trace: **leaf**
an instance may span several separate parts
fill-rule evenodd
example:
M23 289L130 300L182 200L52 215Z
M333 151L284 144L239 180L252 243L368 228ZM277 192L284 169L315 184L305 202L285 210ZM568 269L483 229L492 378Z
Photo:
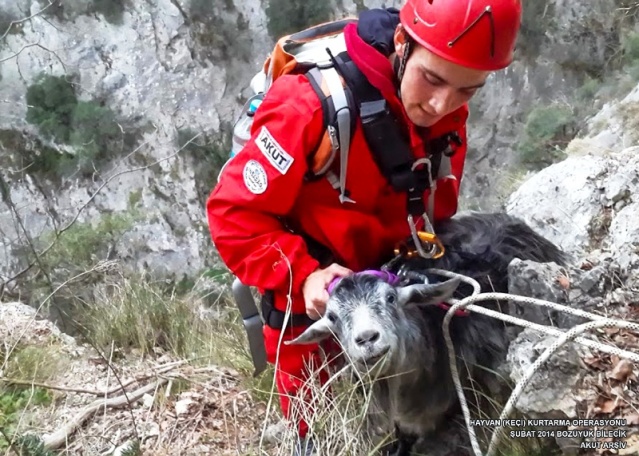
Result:
M629 425L639 425L639 413L632 413L623 417L626 419L626 424Z
M596 356L587 356L583 358L584 363L588 365L589 367L597 369L603 369L604 367L604 363L602 359L600 357Z
M562 275L558 277L557 276L557 281L562 288L566 290L570 288L570 281L568 277Z
M608 414L614 412L616 408L617 408L619 404L616 400L610 399L611 400L606 400L600 407L602 413Z
M623 449L619 449L618 455L634 455L639 454L639 435L636 434L629 437L626 441L627 447Z
M633 364L629 361L625 359L621 359L615 366L611 372L607 374L607 377L621 382L625 382L629 376L633 374Z

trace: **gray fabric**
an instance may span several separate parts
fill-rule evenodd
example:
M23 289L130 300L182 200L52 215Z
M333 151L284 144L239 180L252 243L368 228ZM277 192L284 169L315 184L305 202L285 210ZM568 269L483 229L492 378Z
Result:
M300 438L296 443L295 449L294 456L316 456L315 448L313 442L313 440L309 437L305 438Z

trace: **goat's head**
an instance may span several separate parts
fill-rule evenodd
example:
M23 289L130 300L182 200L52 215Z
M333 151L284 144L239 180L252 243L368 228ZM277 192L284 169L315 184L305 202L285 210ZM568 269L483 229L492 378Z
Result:
M439 284L422 284L403 286L394 286L381 277L364 273L360 273L341 279L334 288L327 303L326 311L323 317L308 328L299 336L289 343L294 344L316 343L334 334L346 353L357 369L368 370L380 362L378 366L387 366L382 371L392 370L394 365L411 353L405 353L407 346L403 341L410 331L415 332L414 326L407 321L404 306L411 303L422 304L435 304L449 299L459 284L459 279L453 279Z

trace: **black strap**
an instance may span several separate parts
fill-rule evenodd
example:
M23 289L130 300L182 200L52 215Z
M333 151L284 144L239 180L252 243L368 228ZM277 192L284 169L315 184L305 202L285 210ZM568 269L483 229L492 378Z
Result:
M308 235L293 227L289 221L280 217L280 221L286 230L302 237L306 245L309 255L318 261L320 268L325 268L338 260L328 247ZM274 307L274 294L272 290L268 290L262 295L261 304L262 317L266 325L274 329L284 329L285 313ZM294 327L310 326L314 321L305 314L292 314L289 318L287 328Z
M415 161L410 145L407 133L390 109L387 102L378 89L373 86L346 53L344 52L335 57L335 65L345 80L356 100L363 129L367 142L379 169L396 191L407 193L407 211L414 216L420 216L427 211L423 200L425 191L430 188L430 183L435 180L438 172L440 160L433 163L433 150L430 157L431 164L429 177L427 166L423 165L413 169Z
M329 51L333 65L346 82L345 90L348 97L348 105L351 110L352 132L354 132L355 120L358 116L361 121L365 138L378 167L395 191L407 193L407 211L414 216L420 216L426 212L424 201L424 193L437 178L443 154L449 156L453 154L461 142L458 134L454 132L443 135L428 142L427 148L430 167L423 164L413 169L415 161L411 148L407 132L390 109L387 102L378 89L372 85L345 51L334 57ZM336 123L334 110L330 98L325 96L312 77L308 77L322 104L325 125L332 125Z
M266 291L262 297L261 304L262 316L265 324L271 328L280 330L285 329L284 324L286 317L285 312L276 309L273 304L274 295L272 291ZM316 322L305 314L290 314L287 324L286 329L293 327L307 327Z

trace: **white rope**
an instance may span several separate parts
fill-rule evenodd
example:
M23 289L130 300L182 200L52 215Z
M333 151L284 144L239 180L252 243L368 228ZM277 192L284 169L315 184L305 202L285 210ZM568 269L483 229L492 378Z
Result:
M444 335L449 357L449 363L453 380L463 413L473 450L476 456L483 456L473 427L470 422L470 412L464 394L457 367L455 350L450 333L450 322L457 310L464 309L524 327L533 329L559 338L534 362L517 384L501 414L500 420L506 420L510 415L522 392L539 368L562 346L568 341L573 340L591 348L639 362L639 354L623 350L617 347L577 336L592 329L603 327L617 327L629 329L639 332L639 324L608 318L548 301L505 293L480 293L479 284L472 278L444 270L432 269L427 271L448 277L457 277L472 286L474 291L472 295L461 300L449 300L453 304L446 314L443 323ZM534 323L479 306L471 303L487 300L505 300L541 306L595 321L578 325L566 331L551 327ZM497 426L492 436L488 451L487 456L493 456L503 434L503 426Z
M526 373L516 386L501 414L500 419L507 419L510 415L519 397L534 375L541 366L562 346L567 342L576 338L577 335L589 330L604 327L616 327L630 329L635 331L639 331L639 324L619 320L615 321L607 319L585 323L574 327L557 340L540 355L533 365L528 369ZM503 434L503 427L498 425L493 434L488 451L487 456L491 456L495 454L496 449Z

